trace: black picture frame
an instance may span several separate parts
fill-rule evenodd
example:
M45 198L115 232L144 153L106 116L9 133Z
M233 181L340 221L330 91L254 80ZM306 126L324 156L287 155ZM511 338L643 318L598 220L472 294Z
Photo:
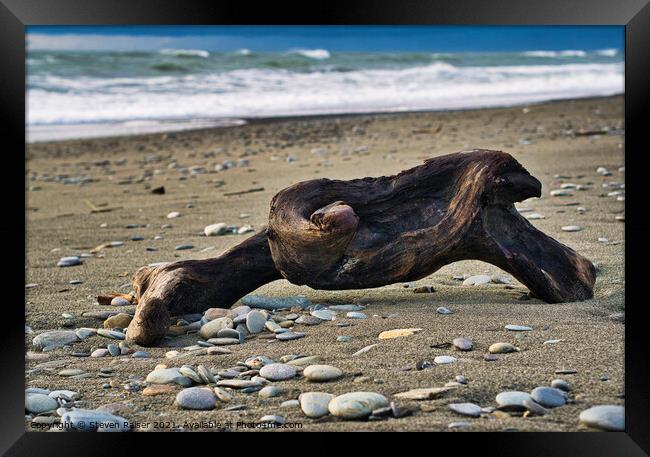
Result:
M543 2L506 0L491 2L482 0L428 1L357 1L312 3L309 10L269 1L252 6L242 1L189 2L153 0L83 0L0 0L0 106L4 169L3 192L6 204L11 203L18 214L24 211L25 174L17 172L26 164L17 152L24 148L25 94L25 27L29 25L242 24L455 24L482 25L624 25L626 30L625 82L626 162L626 296L625 353L626 431L617 433L508 433L495 438L480 434L438 434L435 447L442 451L444 442L452 445L456 455L475 439L483 455L570 456L643 456L650 452L650 385L648 347L642 309L647 270L640 261L649 258L647 238L650 226L645 217L647 192L643 187L645 176L643 157L650 149L641 119L649 109L648 89L650 65L650 6L646 0L547 0ZM24 296L24 275L19 275L19 266L10 264L3 278L16 299L6 299L2 312L4 323L1 356L3 369L2 402L3 425L0 429L0 451L10 455L115 455L126 447L124 438L103 434L68 434L26 433L24 426L24 337L19 324L24 318L24 309L17 305ZM6 214L0 220L0 232L9 245L9 259L24 257L26 248L14 240L24 239L25 218ZM428 448L434 444L426 438L420 442ZM129 440L143 435L130 434ZM159 444L168 439L156 438ZM233 441L219 437L220 442Z

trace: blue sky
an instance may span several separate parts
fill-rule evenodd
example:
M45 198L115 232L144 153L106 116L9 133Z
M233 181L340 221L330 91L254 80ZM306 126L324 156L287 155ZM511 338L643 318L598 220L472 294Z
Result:
M472 51L476 52L538 50L591 50L613 48L624 50L624 28L620 26L118 26L30 26L26 29L29 50L134 50L151 51L165 48L204 49L210 51L229 51L245 48L255 51L284 51L297 48L322 48L330 51L407 52L453 52Z

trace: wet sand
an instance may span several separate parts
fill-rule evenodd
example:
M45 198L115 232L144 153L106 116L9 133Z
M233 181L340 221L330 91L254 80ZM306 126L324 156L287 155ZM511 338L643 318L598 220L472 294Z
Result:
M306 431L363 430L444 431L451 422L471 422L470 431L566 431L587 430L578 424L578 413L594 405L624 403L624 325L608 316L624 310L624 224L615 217L623 215L624 205L603 183L624 183L623 97L608 97L498 109L268 120L237 127L117 138L41 143L28 145L27 282L39 285L26 291L26 323L34 332L25 336L28 371L47 361L62 361L55 369L46 366L26 374L26 387L76 390L89 409L116 402L128 405L126 416L133 423L188 427L185 421L253 422L267 414L280 414ZM89 351L112 342L100 336L37 355L31 340L43 330L102 326L101 320L81 316L83 312L116 309L96 304L98 293L130 292L130 278L137 268L148 263L213 257L251 235L203 236L204 226L220 222L240 226L250 223L256 231L266 224L271 196L294 182L321 177L343 179L394 174L434 156L474 148L498 149L508 152L543 183L543 197L520 204L546 216L530 223L590 259L599 268L593 299L577 303L547 304L535 299L521 300L527 289L515 281L512 290L503 285L463 286L453 275L503 274L497 267L470 260L449 265L420 281L367 290L323 292L277 280L254 293L272 296L306 295L313 303L363 303L368 320L339 319L314 326L295 326L308 335L296 341L281 342L254 338L232 348L232 354L165 359L165 351L196 343L197 334L167 339L163 347L147 348L151 359L70 357L69 351ZM236 392L232 403L246 405L246 410L226 412L221 402L214 411L185 411L173 406L174 394L149 397L123 389L130 376L143 379L159 362L172 366L203 364L219 370L258 354L277 360L284 354L318 355L346 373L341 380L315 385L300 378L279 383L289 391L283 396L266 400ZM280 409L280 403L308 390L328 392L375 391L391 399L393 394L415 388L441 386L462 374L469 382L435 400L398 402L415 410L412 416L373 422L306 418L299 409ZM562 377L572 385L569 404L540 417L499 417L490 413L474 420L454 414L446 405L453 402L474 402L483 407L496 406L495 395L506 390L528 391ZM121 240L125 245L104 250L75 267L57 268L60 257L88 252L98 244ZM509 342L520 348L520 352L501 355L497 361L484 361L488 346L496 342ZM552 197L548 192L564 183L587 184L591 188L566 197ZM406 327L423 328L414 336L378 341L380 331ZM459 361L416 371L416 363L440 355L454 355ZM464 353L444 345L460 335L472 339L475 349ZM57 374L63 368L82 368L93 375L87 379L68 379ZM217 164L246 159L250 164L215 172ZM507 323L532 326L530 333L505 331ZM414 294L414 287L432 284L435 293ZM352 353L375 342L380 345L354 358ZM101 367L115 368L111 378L97 376ZM566 225L580 225L584 230L572 233L560 230ZM454 314L442 316L434 310L445 305ZM609 177L595 172L601 165L612 171ZM192 250L174 251L178 244L193 244ZM609 135L579 134L609 128ZM577 371L570 375L553 374L564 367ZM165 195L153 195L151 189L164 185ZM226 196L230 193L259 188L263 191ZM348 343L335 342L338 335L352 336ZM190 167L203 167L206 173L191 174ZM115 380L116 388L102 389L102 384ZM182 217L166 219L171 211L180 211ZM350 321L351 327L337 328L339 321ZM74 315L72 322L61 316L62 312ZM558 344L542 344L551 339L562 339ZM127 230L127 224L147 225ZM145 240L130 241L136 234ZM133 312L132 305L119 311ZM68 284L78 278L83 284Z

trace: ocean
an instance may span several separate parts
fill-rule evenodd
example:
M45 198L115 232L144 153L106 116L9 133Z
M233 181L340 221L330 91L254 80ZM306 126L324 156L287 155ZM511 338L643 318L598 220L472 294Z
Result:
M624 55L618 49L548 51L536 50L513 52L335 52L324 49L289 49L283 52L257 52L245 49L229 52L217 52L201 49L161 49L157 51L29 51L27 61L27 136L29 142L150 132L202 127L236 125L252 118L350 113L461 109L506 106L560 99L620 94L624 92Z

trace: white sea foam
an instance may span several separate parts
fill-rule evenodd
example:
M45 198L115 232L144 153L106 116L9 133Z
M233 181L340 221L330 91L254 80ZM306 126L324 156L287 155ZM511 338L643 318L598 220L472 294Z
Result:
M317 60L322 60L327 59L331 57L330 52L324 49L297 49L289 52L291 53L300 55L309 58Z
M253 54L251 53L253 52L249 49L243 48L235 51L235 54L245 56Z
M433 109L446 109L501 106L555 99L618 94L624 92L623 63L473 67L455 67L447 63L437 62L431 65L393 70L388 69L345 72L321 72L303 73L272 69L246 69L212 74L139 78L83 78L69 79L51 76L33 76L28 94L28 121L29 125L89 122L123 122L141 119L243 118L289 115Z
M608 49L604 49L598 50L595 52L599 55L610 57L613 57L617 55L619 51L617 51L619 50L614 48L610 48Z
M552 51L548 51L541 50L537 51L527 51L522 54L531 57L550 57L548 58L557 57L584 57L587 55L586 51L580 50L572 50Z
M205 50L195 49L163 49L158 52L164 55L185 56L194 57L200 57L205 58L209 57L209 52Z

